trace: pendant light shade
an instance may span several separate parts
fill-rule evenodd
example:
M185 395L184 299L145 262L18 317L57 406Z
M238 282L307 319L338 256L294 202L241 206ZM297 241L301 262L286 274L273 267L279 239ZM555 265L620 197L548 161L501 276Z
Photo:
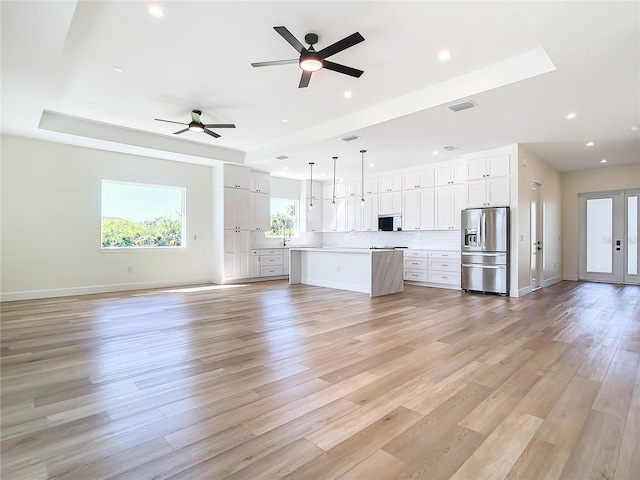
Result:
M308 208L309 211L313 210L313 168L314 162L309 162L310 168L310 202Z
M362 157L361 164L361 199L360 203L362 207L364 207L366 202L364 196L364 155L366 152L366 150L361 150L360 152Z
M334 156L333 158L332 156L333 162L333 193L332 197L331 208L335 208L336 206L335 197L336 199L336 162L338 157Z

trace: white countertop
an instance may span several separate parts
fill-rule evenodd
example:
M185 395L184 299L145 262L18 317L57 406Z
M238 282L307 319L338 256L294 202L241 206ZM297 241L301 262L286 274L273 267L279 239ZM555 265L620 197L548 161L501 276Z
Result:
M385 249L379 248L375 249L365 248L343 248L321 247L291 247L290 250L300 251L321 252L344 253L354 253L363 254L373 252L390 252L397 251L394 249Z

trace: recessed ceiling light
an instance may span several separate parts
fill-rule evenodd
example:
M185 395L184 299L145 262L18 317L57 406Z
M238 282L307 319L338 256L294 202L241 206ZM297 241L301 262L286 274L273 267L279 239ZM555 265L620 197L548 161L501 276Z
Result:
M352 92L350 91L345 91L344 94L343 94L345 98L351 98L352 96Z
M91 105L90 106L94 107L97 106L97 103L93 102L89 104Z
M120 73L124 72L123 71L123 69L119 67L115 66L111 68L113 69L113 71Z
M591 141L587 143L586 146L590 147L594 146L594 142Z
M372 163L368 166L373 167L376 165L373 163Z
M284 118L280 121L282 121L284 123L288 122L288 119Z
M450 59L451 55L451 54L449 50L444 50L439 53L438 57L440 61L446 61Z
M151 5L148 9L149 14L153 16L153 17L160 18L164 16L164 12L163 11L160 7L156 5Z
M321 173L321 176L325 176L325 173Z
M634 132L636 132L640 131L640 127L636 125L632 125L634 126L630 126L630 130Z
M568 114L566 118L571 120L576 118L576 114L573 112L572 112Z
M289 168L286 166L284 166L283 169L286 170Z
M603 164L607 163L607 160L603 158L603 159L599 162Z
M439 153L439 151L438 150L434 150L433 153L433 155L438 155Z

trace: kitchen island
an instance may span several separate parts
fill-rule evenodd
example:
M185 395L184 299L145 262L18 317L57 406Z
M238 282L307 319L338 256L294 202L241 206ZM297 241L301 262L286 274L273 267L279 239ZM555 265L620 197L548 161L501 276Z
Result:
M290 248L289 284L304 284L367 293L371 297L380 296L403 291L404 286L403 277L403 254L402 250L384 249L330 248Z

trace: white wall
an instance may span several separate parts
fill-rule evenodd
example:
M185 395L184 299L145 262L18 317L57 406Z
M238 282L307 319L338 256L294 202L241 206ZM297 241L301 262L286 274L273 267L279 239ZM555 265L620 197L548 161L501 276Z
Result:
M517 227L518 272L517 285L520 296L531 292L530 278L531 274L530 260L531 256L531 212L530 208L532 187L532 181L541 184L540 196L543 212L543 235L542 239L543 251L543 266L542 277L545 287L562 279L561 268L562 264L561 217L562 213L561 202L561 173L544 162L527 150L522 145L518 145L518 204Z
M1 139L1 228L0 241L2 246L0 286L1 300L33 298L205 282L211 279L213 256L210 246L212 227L211 167L148 158L3 135ZM186 218L187 246L181 249L165 250L160 249L118 252L102 252L100 248L101 230L101 179L182 186L186 188Z
M561 181L562 187L562 226L563 278L569 280L578 280L578 194L581 193L601 191L640 188L640 162L630 165L615 167L604 166L599 168L562 173Z

